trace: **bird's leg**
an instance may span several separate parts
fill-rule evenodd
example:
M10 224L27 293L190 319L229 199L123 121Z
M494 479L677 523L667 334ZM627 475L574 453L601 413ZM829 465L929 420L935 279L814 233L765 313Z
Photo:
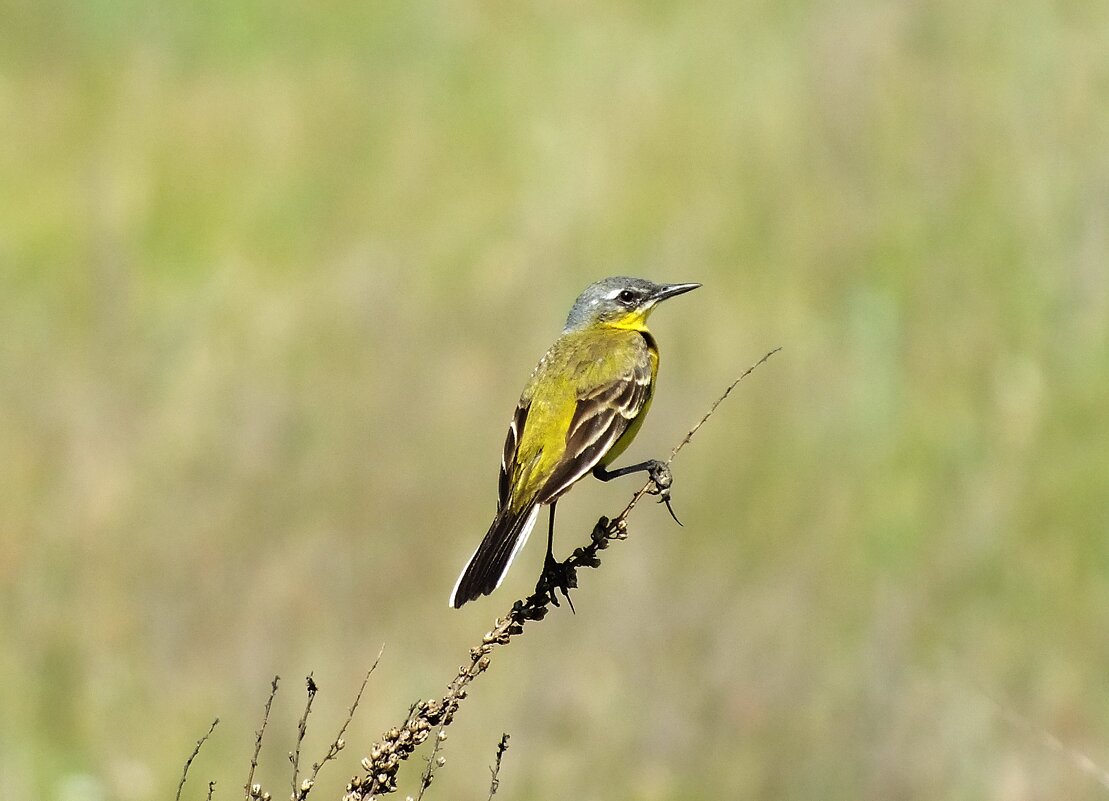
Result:
M668 510L675 522L682 525L673 510L670 503L672 481L672 474L667 463L654 459L610 471L599 465L592 470L593 477L606 482L619 477L638 472L647 472L653 485L649 490L649 494L658 495L660 503L665 503Z
M544 592L548 594L553 605L557 607L560 605L557 596L557 591L561 590L570 607L572 612L575 612L568 590L577 584L572 570L556 560L553 553L553 536L556 501L550 504L547 548L543 570L536 588L536 592Z

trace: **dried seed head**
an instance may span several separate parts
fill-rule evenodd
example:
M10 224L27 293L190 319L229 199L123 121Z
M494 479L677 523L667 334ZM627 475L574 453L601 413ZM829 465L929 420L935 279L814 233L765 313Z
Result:
M370 771L372 768L372 764L371 760L369 756L362 757L361 764L366 771Z
M446 758L443 756L439 756L436 760L436 764L440 767L444 766L446 762Z
M439 741L445 741L448 734L446 730L439 730L437 737Z

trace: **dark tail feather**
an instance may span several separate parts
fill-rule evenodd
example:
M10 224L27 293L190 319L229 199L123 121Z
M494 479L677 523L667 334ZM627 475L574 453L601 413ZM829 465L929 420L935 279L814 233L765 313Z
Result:
M520 512L513 512L506 507L495 518L490 528L457 581L451 595L450 606L459 609L464 603L489 594L499 586L517 553L526 541L535 523L540 506L536 504Z

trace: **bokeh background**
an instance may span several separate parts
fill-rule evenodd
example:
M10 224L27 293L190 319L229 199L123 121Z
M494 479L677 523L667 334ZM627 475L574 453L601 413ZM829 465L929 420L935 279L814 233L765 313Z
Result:
M1109 4L1092 0L675 3L179 2L3 0L0 42L0 793L5 799L91 801L172 798L186 756L217 714L222 722L193 766L185 797L239 797L271 676L282 675L258 776L277 799L289 792L287 760L309 670L321 687L305 745L305 762L320 758L380 646L386 648L339 763L325 770L315 796L335 799L370 743L418 698L439 694L470 646L536 577L543 548L533 542L495 597L451 612L447 592L492 515L501 440L520 387L583 285L610 273L705 283L652 318L664 357L656 406L629 458L664 455L733 376L775 345L785 349L743 384L675 464L678 529L659 506L636 511L631 535L575 593L576 617L563 609L498 656L454 724L432 798L483 799L499 734L512 734L498 799L1081 799L1107 796L1099 780L1044 744L1044 731L1109 767ZM634 490L634 482L580 486L560 508L559 548L569 549Z

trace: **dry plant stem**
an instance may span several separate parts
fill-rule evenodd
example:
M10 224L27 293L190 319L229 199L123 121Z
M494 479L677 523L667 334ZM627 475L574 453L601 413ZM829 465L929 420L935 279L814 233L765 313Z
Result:
M207 801L212 801L213 796L216 783L213 779L212 781L209 781L208 786Z
M326 763L335 759L345 746L344 734L352 721L370 677L376 669L384 649L383 643L376 658L364 677L360 687L352 704L348 710L348 714L335 739L330 745L328 751L321 761L313 764L311 776L298 792L298 800L301 801L307 797L318 776L321 769Z
M449 727L462 700L466 698L468 685L489 668L493 649L507 644L522 632L527 621L544 619L552 603L555 589L541 580L534 593L525 599L515 601L507 615L494 621L494 625L470 651L468 663L461 665L443 697L419 701L412 705L405 721L400 726L389 729L360 762L367 775L352 777L343 801L363 801L396 791L398 768L430 735L433 729ZM653 487L649 480L634 496L615 519L600 518L591 533L589 544L576 549L561 564L567 587L577 587L576 570L582 567L599 567L599 552L607 548L610 542L627 538L627 517L639 502ZM700 420L673 449L667 464L680 452L739 382L781 349L776 347L734 380Z
M415 801L422 801L424 794L433 781L435 773L435 768L441 766L445 763L445 758L440 760L439 756L439 752L446 738L445 724L439 727L432 752L427 761L427 766L421 778L421 784L420 789Z
M255 746L251 762L248 780L244 788L247 801L261 796L260 788L255 788L253 780L257 767L264 734L268 721L272 704L278 688L280 677L275 675L271 684L271 691L265 706L263 720L260 727L256 732Z
M289 754L289 759L292 765L292 777L291 781L292 793L291 798L297 801L306 796L311 787L311 783L307 781L303 787L298 787L297 781L299 777L299 763L301 748L306 732L307 722L318 688L313 678L311 671L306 678L307 699L305 708L297 726L297 737L295 747L295 751Z
M716 411L719 406L730 394L737 385L745 378L774 355L782 350L781 345L768 352L757 362L753 364L731 382L721 395L717 398L706 413L700 420L673 449L667 462L668 466L680 450L691 441L693 437L704 424Z
M499 774L504 754L508 749L509 734L503 732L496 753L495 764L491 769L491 782L488 800L491 801L493 797L499 788Z
M180 801L181 794L187 778L187 774L192 763L199 753L205 741L210 737L216 726L219 722L219 718L215 718L206 734L196 742L195 747L191 754L186 761L184 766L182 775L177 790L176 797L176 801Z
M1010 706L995 698L979 685L978 690L994 707L998 713L1008 724L1034 738L1048 749L1060 755L1081 771L1090 776L1104 788L1109 790L1109 772L1085 754L1066 744L1049 731L1037 725Z

